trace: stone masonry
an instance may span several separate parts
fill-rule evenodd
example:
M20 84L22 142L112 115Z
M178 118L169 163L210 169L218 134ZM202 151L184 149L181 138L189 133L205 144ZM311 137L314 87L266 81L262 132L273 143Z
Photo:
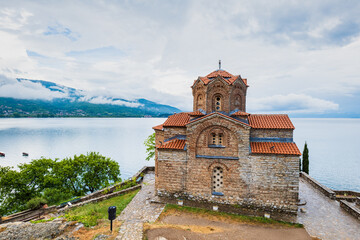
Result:
M251 114L245 113L246 105L247 80L220 69L209 74L205 77L199 77L192 86L192 92L194 97L193 112L175 114L171 116L161 125L154 127L156 135L155 174L155 184L157 196L170 198L179 198L254 208L259 208L271 211L277 211L296 214L299 188L299 169L298 165L300 153L293 140L293 133L294 127L287 115L271 115Z

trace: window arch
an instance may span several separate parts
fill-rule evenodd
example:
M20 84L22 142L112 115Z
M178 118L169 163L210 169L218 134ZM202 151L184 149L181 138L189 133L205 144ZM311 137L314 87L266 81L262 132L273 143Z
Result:
M220 167L214 167L212 173L212 190L213 194L215 192L222 193L223 189L223 169Z
M236 108L240 110L242 109L242 98L239 94L235 95L234 102L235 109Z
M213 111L222 111L223 99L222 95L218 94L216 94L213 99Z
M210 130L208 145L211 145L208 147L214 147L219 146L224 147L225 143L225 136L224 131L218 128L217 128Z
M204 106L203 102L204 104L204 99L202 94L199 94L197 97L197 109L202 109L204 108L203 104Z

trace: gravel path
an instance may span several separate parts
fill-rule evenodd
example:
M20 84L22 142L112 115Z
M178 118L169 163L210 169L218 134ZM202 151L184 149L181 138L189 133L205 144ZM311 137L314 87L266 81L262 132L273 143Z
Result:
M360 222L340 207L339 201L332 200L325 196L300 177L300 199L305 201L308 203L302 207L306 209L306 213L298 212L298 221L303 224L311 236L315 236L324 240L351 240L360 239Z
M165 204L150 203L150 201L154 196L155 191L154 188L155 181L155 177L154 173L149 173L144 176L144 179L141 189L129 204L120 215L116 220L123 221L123 223L120 228L119 233L116 239L127 240L141 240L143 235L143 223L148 222L154 222L159 216L163 210L165 206Z

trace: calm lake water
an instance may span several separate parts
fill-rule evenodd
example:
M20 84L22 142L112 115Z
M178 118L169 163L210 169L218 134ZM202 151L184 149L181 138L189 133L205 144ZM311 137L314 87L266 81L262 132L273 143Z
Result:
M69 118L61 119L0 119L0 151L6 153L6 157L0 159L0 166L13 166L36 159L42 156L50 158L63 158L91 151L96 151L119 162L123 178L128 178L138 171L143 165L151 165L155 163L145 161L146 154L143 143L147 136L153 132L152 127L162 123L166 119L154 118L112 118L108 119L84 118L79 119ZM308 143L310 158L310 175L328 187L335 189L343 189L360 191L360 119L305 119L293 118L292 120L296 128L294 138L300 150L303 151L304 141ZM30 157L23 157L22 152L28 152Z

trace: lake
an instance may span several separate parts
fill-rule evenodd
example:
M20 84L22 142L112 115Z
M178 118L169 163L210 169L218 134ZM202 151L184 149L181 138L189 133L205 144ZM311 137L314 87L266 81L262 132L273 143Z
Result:
M29 119L23 118L21 119L0 119L0 151L6 153L6 157L0 158L0 166L15 166L20 163L28 162L43 156L49 158L60 158L71 157L75 154L79 154L94 151L109 157L120 163L122 178L128 178L138 171L143 165L154 165L154 162L145 161L145 147L143 143L147 136L153 132L152 127L166 121L162 118L65 118ZM360 119L309 119L293 118L292 120L296 128L294 132L294 139L302 153L304 142L307 141L310 155L310 175L326 186L335 189L360 191L360 133ZM30 153L28 157L23 157L22 152Z

